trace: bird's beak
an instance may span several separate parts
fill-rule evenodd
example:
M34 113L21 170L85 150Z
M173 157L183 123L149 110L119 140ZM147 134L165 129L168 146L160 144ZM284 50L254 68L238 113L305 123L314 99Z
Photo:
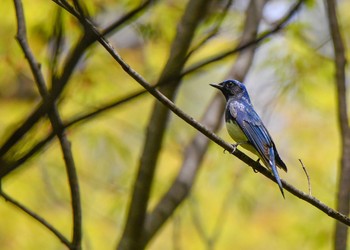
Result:
M223 86L219 84L210 84L211 86L220 90L224 89L223 88Z

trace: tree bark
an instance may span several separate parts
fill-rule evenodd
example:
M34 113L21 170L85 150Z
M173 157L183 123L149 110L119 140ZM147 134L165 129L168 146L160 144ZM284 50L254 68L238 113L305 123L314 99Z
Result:
M335 70L335 80L337 91L337 98L338 122L340 131L341 147L341 157L338 178L337 209L337 210L345 215L349 215L350 189L350 133L347 109L346 87L345 68L346 65L345 50L343 41L337 18L336 5L336 1L332 0L326 0L326 7L328 15L329 25L331 36L333 41ZM336 223L334 237L334 250L344 250L347 248L348 228L349 227L337 221Z

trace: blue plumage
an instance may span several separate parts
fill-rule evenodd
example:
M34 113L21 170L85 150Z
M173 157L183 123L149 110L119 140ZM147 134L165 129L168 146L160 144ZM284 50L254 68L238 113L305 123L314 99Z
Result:
M283 187L276 167L277 166L281 168L285 171L287 171L287 167L281 159L278 153L275 145L269 133L262 122L262 121L252 106L248 93L244 85L236 80L228 80L218 84L212 84L210 85L221 90L227 100L225 115L225 119L228 132L237 144L257 155L269 169L271 169L274 176L284 197Z

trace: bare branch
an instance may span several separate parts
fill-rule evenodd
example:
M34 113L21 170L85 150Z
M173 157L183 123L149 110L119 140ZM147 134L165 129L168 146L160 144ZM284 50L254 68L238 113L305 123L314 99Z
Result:
M80 14L71 6L70 6L68 2L64 0L51 0L54 2L59 6L64 9L68 12L74 16L79 19L80 18Z
M235 53L251 46L255 46L262 41L271 35L280 31L297 11L298 11L302 4L305 0L299 0L299 1L295 3L283 18L272 28L267 31L264 32L255 39L250 41L246 43L241 44L234 48L221 53L210 58L204 60L198 63L191 66L183 71L182 75L186 75L187 74L195 71L205 66L223 59Z
M236 175L234 182L232 180L232 185L227 193L224 197L215 222L213 230L209 233L205 231L202 221L206 221L200 214L197 202L193 197L189 197L191 212L191 216L198 233L207 246L207 249L216 249L215 247L222 232L226 219L227 215L229 211L229 206L232 201L232 197L234 193L237 193L236 188L240 182L239 182L242 171Z
M20 203L7 194L1 189L0 190L0 195L8 202L9 202L19 209L21 210L37 221L44 226L51 232L65 245L70 249L72 249L72 245L71 244L64 235L63 235L48 222L43 218L29 209L25 206Z
M55 25L53 29L53 34L52 32L51 39L53 44L52 46L49 65L51 72L52 76L57 74L59 59L62 50L62 46L64 42L64 28L62 22L62 14L63 10L59 9L56 14L55 21Z
M346 77L345 73L346 59L345 57L346 53L342 36L337 18L336 1L332 0L326 0L326 10L328 13L329 26L334 48L335 75L336 89L337 87L338 122L340 130L341 144L342 149L341 156L341 164L339 173L337 201L337 207L340 212L348 216L350 209L350 134L349 121L347 107ZM336 250L343 250L347 249L348 231L348 227L338 222L337 221L335 231L334 246Z
M206 231L202 222L202 219L198 207L198 203L194 197L190 197L189 200L190 212L192 221L197 232L200 238L206 243L207 247L207 249L213 249L213 243L211 238L208 232Z
M230 7L232 4L233 0L228 0L224 7L222 11L220 9L220 15L217 19L215 24L214 27L212 27L210 32L200 41L194 46L191 49L188 54L187 57L188 58L195 52L203 46L208 40L217 35L223 22L226 17Z
M308 193L311 197L312 193L311 186L310 178L305 166L304 165L301 159L299 159L299 161L305 174L307 178L308 186Z
M149 241L159 229L172 214L174 211L187 196L190 191L200 167L200 166L208 147L209 139L198 133L191 141L184 151L183 162L179 173L173 184L160 200L153 211L147 216L145 227L145 237L144 241ZM241 44L255 39L256 37L264 3L259 6L257 6L260 1L251 1L247 10L245 23L245 27L243 34L239 43ZM224 99L222 98L221 93L217 93L204 113L201 123L212 131L216 131L220 128L225 105ZM256 47L252 46L239 54L229 75L229 78L233 78L243 80L249 69L254 56L255 48ZM251 18L253 16L256 18Z
M69 142L64 132L63 124L61 120L55 104L51 99L46 87L44 78L41 72L40 67L33 54L28 43L26 33L26 27L24 17L23 8L21 0L14 0L17 18L18 29L17 38L22 49L27 59L34 77L45 106L49 107L48 111L49 111L48 115L54 131L60 142L61 147L66 167L71 195L72 200L73 220L73 237L71 249L81 249L82 232L81 207L79 189L78 179L75 167L75 165Z

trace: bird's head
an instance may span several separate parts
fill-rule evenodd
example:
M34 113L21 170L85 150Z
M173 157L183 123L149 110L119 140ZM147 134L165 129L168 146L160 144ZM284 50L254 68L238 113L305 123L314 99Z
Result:
M233 98L238 99L244 96L248 98L249 99L247 91L244 85L245 84L243 84L237 80L227 80L218 84L210 84L211 86L216 88L220 90L224 95L227 100L232 97Z

